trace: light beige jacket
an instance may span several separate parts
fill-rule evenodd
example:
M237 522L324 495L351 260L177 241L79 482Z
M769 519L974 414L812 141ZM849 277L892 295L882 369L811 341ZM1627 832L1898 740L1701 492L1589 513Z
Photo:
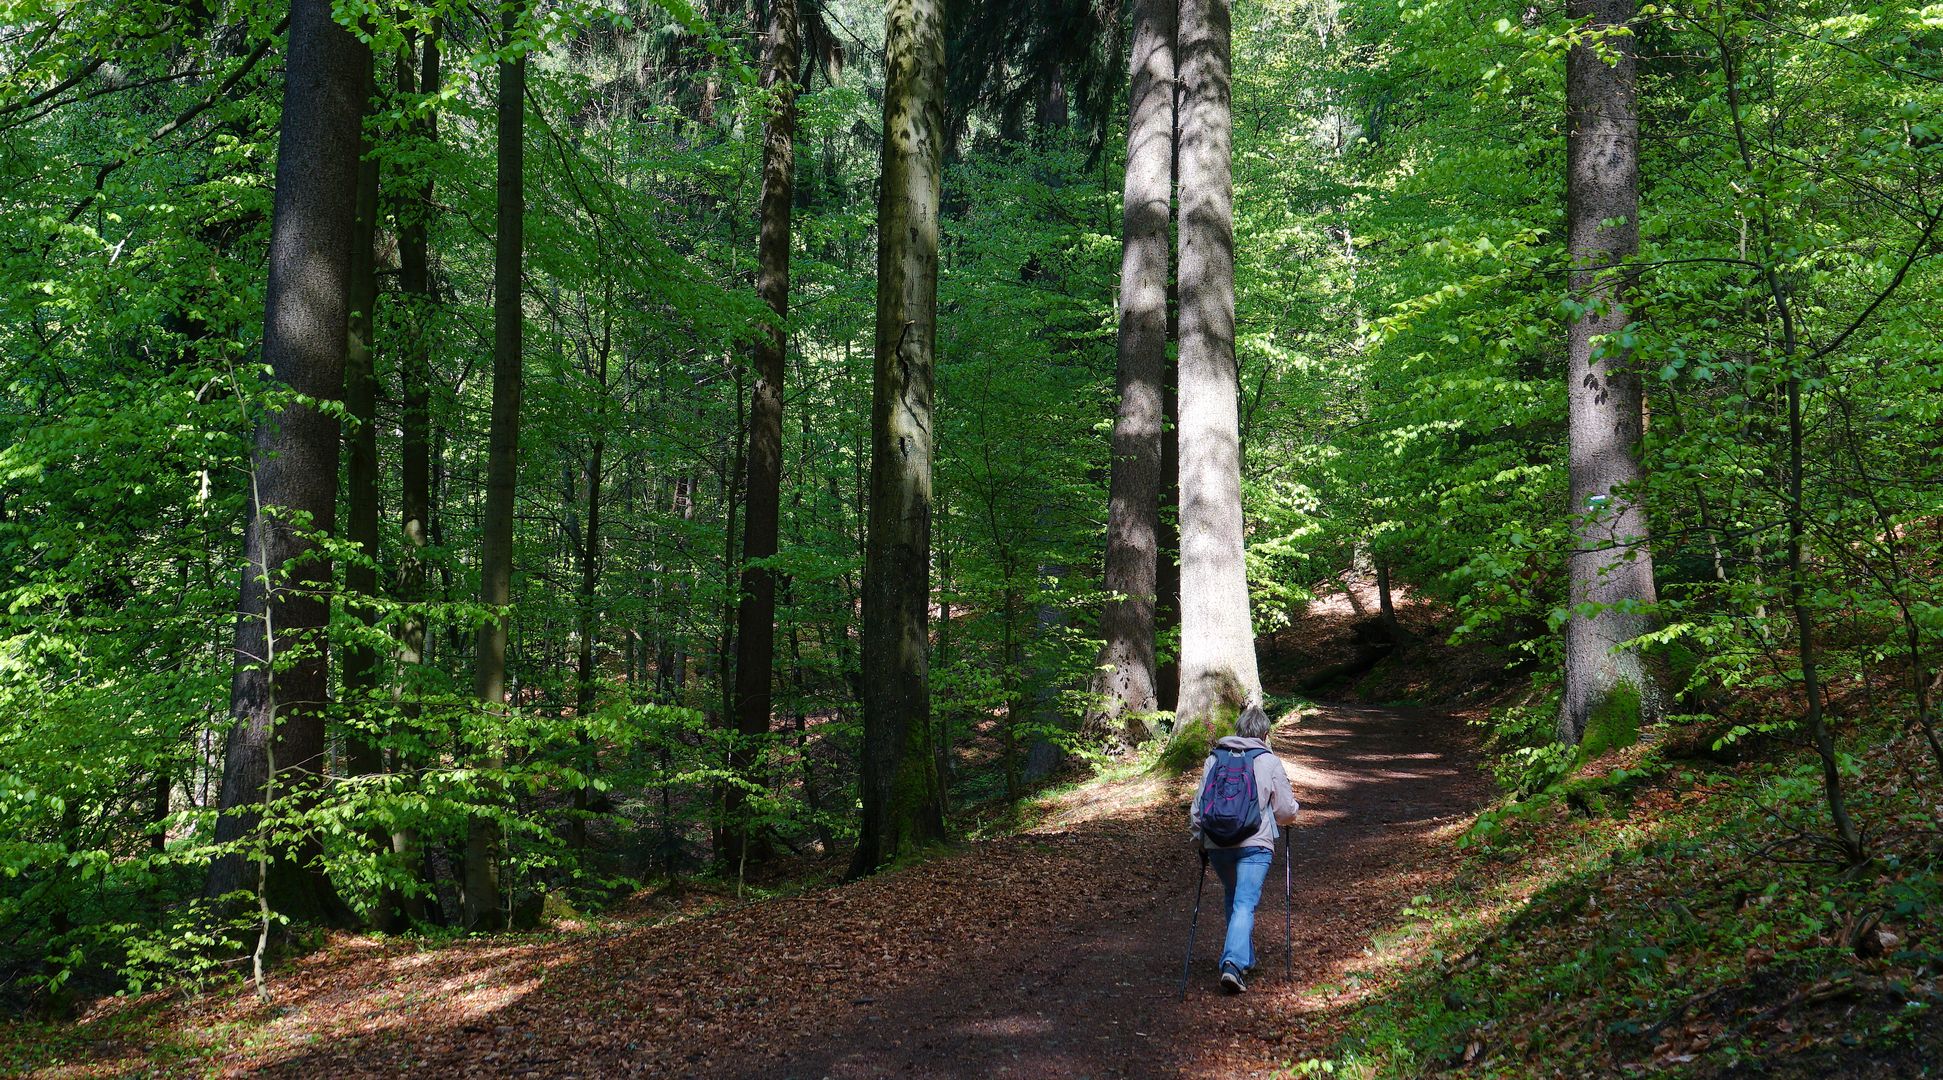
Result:
M1299 810L1285 767L1279 758L1271 751L1254 757L1253 766L1257 793L1263 808L1261 825L1255 833L1236 846L1274 849L1281 827L1293 822ZM1203 836L1200 823L1200 793L1206 785L1214 760L1212 752L1205 763L1190 809L1191 839L1208 849L1218 847ZM1219 740L1216 745L1221 749L1243 752L1253 749L1269 749L1265 741L1230 735Z

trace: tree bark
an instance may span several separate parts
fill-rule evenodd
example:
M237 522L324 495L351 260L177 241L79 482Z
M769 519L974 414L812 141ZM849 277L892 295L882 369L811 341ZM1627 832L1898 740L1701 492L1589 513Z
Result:
M401 394L400 491L401 526L406 548L400 571L398 598L408 605L425 599L428 577L425 552L429 545L432 478L430 443L431 340L429 322L435 298L431 285L427 217L432 210L433 178L427 169L409 205L399 206L400 288L410 306L405 344L400 353ZM412 77L408 52L398 74L400 90L411 91L415 81L420 94L437 94L440 82L439 46L435 32L425 38L417 80ZM411 611L400 623L400 664L415 665L425 661L426 627L423 615ZM426 144L436 143L436 113L426 118L418 134Z
M481 604L495 613L481 625L477 640L475 695L487 710L497 712L506 707L508 641L523 360L523 155L525 56L524 52L498 65L496 236L495 244L493 385L484 513L482 523ZM499 876L500 830L492 818L474 814L467 829L463 925L472 930L497 930L505 925ZM523 9L516 3L506 8L501 19L505 46L513 45Z
M1181 679L1177 729L1213 722L1216 715L1261 700L1247 584L1240 482L1241 460L1235 351L1230 34L1229 0L1184 0L1179 31L1181 96L1180 198L1179 499L1181 559Z
M595 749L583 728L597 704L596 641L598 629L597 603L600 566L600 540L605 438L596 438L590 450L585 473L587 508L578 554L580 578L577 600L576 631L577 635L575 716L583 727L581 768L587 779L573 790L574 813L570 828L569 844L577 852L585 851L590 782L595 769ZM603 343L599 360L598 377L603 393L607 388L607 344Z
M931 741L927 671L935 336L942 156L945 13L944 0L889 0L886 18L886 81L880 202L870 496L862 603L862 695L865 735L861 765L862 814L851 874L859 876L944 837L941 788Z
M1180 622L1179 433L1178 356L1166 356L1163 366L1163 431L1161 439L1161 485L1158 502L1156 627L1156 688L1158 708L1171 713L1178 708L1181 668L1177 641ZM1176 226L1179 220L1178 181L1180 172L1181 92L1178 5L1175 12L1169 190ZM1166 299L1167 341L1179 343L1178 227L1169 231L1169 268ZM1164 655L1160 653L1160 643L1174 634L1175 647Z
M1567 54L1567 203L1571 293L1583 311L1569 326L1567 375L1570 494L1576 544L1568 562L1570 614L1565 629L1565 684L1558 723L1559 741L1578 745L1595 718L1615 709L1639 712L1618 722L1629 727L1658 713L1659 693L1637 650L1621 647L1648 627L1641 606L1654 603L1655 591L1646 515L1638 493L1644 475L1636 453L1643 429L1642 388L1630 354L1615 339L1629 324L1627 262L1638 248L1638 119L1636 110L1634 40L1625 29L1635 14L1635 0L1571 0L1568 10L1593 38L1574 44ZM1582 613L1581 605L1597 605L1596 614Z
M327 0L293 0L271 236L262 356L279 388L304 396L264 415L256 424L230 707L233 728L226 749L216 839L231 844L255 831L267 792L302 803L313 796L325 759L325 710L328 692L329 559L319 556L315 538L335 529L340 430L333 413L312 403L337 401L342 395L361 118L366 102L367 50L349 30L335 23ZM342 923L350 916L317 863L315 844L303 844L293 856L274 851L265 885L275 908L295 918ZM238 892L255 879L254 868L239 852L213 860L205 887L211 897Z
M374 309L378 293L374 250L377 231L379 168L368 139L361 138L357 182L356 223L351 237L348 335L344 379L344 407L354 426L346 442L347 520L346 537L358 550L358 556L345 569L347 600L357 621L367 627L374 625L380 509L374 342ZM346 741L347 766L353 774L367 775L383 771L382 746L364 722L370 695L377 685L377 653L360 642L344 648L342 689L353 718L353 729ZM365 49L364 92L367 103L375 96L375 58Z
M1375 566L1378 595L1378 611L1380 624L1389 640L1398 647L1410 644L1412 637L1399 621L1394 606L1390 566L1387 561L1378 559Z
M1158 709L1155 667L1155 609L1158 586L1158 545L1170 261L1175 76L1174 39L1178 0L1141 0L1134 6L1130 75L1128 151L1124 185L1123 240L1116 378L1119 400L1113 433L1104 585L1109 595L1101 617L1102 646L1092 690L1101 703L1093 725L1104 732L1115 729L1130 746L1144 742L1150 732L1142 715Z
M397 664L392 691L399 717L412 726L420 715L415 670L426 661L427 629L423 614L409 607L425 601L428 577L425 552L428 545L431 501L430 410L430 314L434 299L430 278L427 215L431 213L433 181L428 170L414 192L395 205L399 225L400 291L408 308L399 365L402 403L400 426L400 521L405 550L399 568L396 597L407 608L398 625ZM422 58L414 57L409 39L401 55L396 77L398 91L436 94L440 79L436 25L422 43ZM433 914L423 895L388 895L381 918L393 928L410 921L427 921ZM422 879L426 870L416 829L401 826L390 835L392 852L412 876ZM435 112L425 118L415 132L428 146L437 140Z
M752 752L771 726L776 600L775 576L767 568L750 564L777 554L782 466L782 415L791 246L791 216L794 194L795 74L801 54L796 0L771 0L764 89L774 96L765 125L759 236L758 294L779 320L760 337L753 356L756 380L750 404L742 571L738 614L735 705L737 736L736 772L747 780ZM748 839L731 812L728 858L740 864ZM733 788L732 812L741 802L740 789Z

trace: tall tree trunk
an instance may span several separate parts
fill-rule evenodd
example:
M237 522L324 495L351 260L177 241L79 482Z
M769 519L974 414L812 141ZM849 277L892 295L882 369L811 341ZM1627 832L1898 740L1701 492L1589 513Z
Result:
M1178 642L1180 620L1179 443L1178 355L1169 355L1163 361L1163 433L1161 439L1161 485L1159 496L1157 531L1157 588L1155 630L1157 649L1156 689L1158 708L1172 713L1178 706L1181 673ZM1180 169L1181 99L1179 30L1177 5L1174 31L1169 190L1176 226L1179 220L1178 182ZM1169 230L1169 268L1166 297L1167 341L1179 343L1178 228ZM1163 656L1159 654L1159 644L1173 634L1174 648Z
M1103 642L1092 691L1102 699L1094 726L1105 731L1117 728L1128 743L1136 746L1150 734L1142 715L1158 709L1155 672L1155 607L1158 584L1158 544L1163 435L1173 157L1176 0L1139 0L1133 11L1128 144L1123 211L1123 243L1116 380L1120 400L1113 430L1104 586L1110 595L1100 619Z
M428 577L425 552L429 545L432 478L430 439L431 348L430 317L435 300L430 274L427 216L432 212L433 180L428 169L410 201L399 205L400 288L409 306L404 348L400 352L401 395L400 456L401 527L406 546L397 590L401 603L420 604L426 597ZM417 79L413 78L408 51L398 73L400 91L437 94L440 81L439 47L435 31L425 39ZM405 666L420 664L425 660L426 626L422 614L410 611L400 623L400 661ZM428 116L417 133L427 145L436 143L436 113Z
M356 224L351 237L348 335L344 379L345 412L354 425L347 442L347 539L357 548L359 557L348 564L345 573L347 601L356 620L368 628L374 624L379 542L379 488L374 341L374 310L378 295L375 252L379 189L379 168L368 139L361 139L357 186ZM346 743L347 765L352 773L366 775L383 771L382 745L366 725L370 695L377 685L377 654L366 644L358 643L343 649L342 692L353 713L353 729ZM365 49L364 93L369 102L376 93L374 56Z
M486 710L498 711L506 707L506 684L518 449L522 389L523 157L525 58L524 52L498 64L496 236L494 282L494 364L485 507L482 523L481 603L494 614L481 625L477 641L475 694ZM494 930L504 926L499 875L501 833L492 818L476 814L468 824L463 921L470 930ZM514 3L502 13L503 47L513 47L523 7Z
M342 399L351 249L356 215L358 152L368 64L367 50L350 31L334 22L328 0L293 0L271 236L263 353L276 384L304 397L260 418L253 439L251 486L230 704L233 727L226 750L216 839L231 844L255 831L266 795L301 800L312 797L325 760L330 561L315 554L315 536L334 531L340 430L333 413L314 404ZM273 907L292 917L345 923L348 913L318 866L314 844L304 844L293 857L277 852L269 861L265 883ZM243 889L256 878L241 853L212 861L206 894L220 897Z
M864 740L861 768L862 815L851 873L859 876L944 837L941 787L931 741L927 667L936 305L942 160L945 0L888 0L886 20L886 84L878 232L879 238L870 492L861 619Z
M782 322L788 312L796 114L794 77L801 52L796 0L771 0L764 89L775 96L765 126L759 242L758 294L777 316L778 324L760 337L754 354L756 382L750 404L742 577L738 615L735 704L738 751L735 771L747 781L749 753L768 732L771 724L776 580L769 569L751 564L777 553L782 465L782 420L786 333ZM728 857L739 863L749 840L731 813ZM736 804L740 803L740 789L733 789Z
M1642 388L1630 354L1612 341L1629 323L1626 262L1638 247L1638 120L1636 111L1634 41L1625 29L1635 14L1635 0L1569 0L1570 16L1587 20L1583 32L1591 37L1574 45L1567 54L1567 201L1571 291L1582 312L1569 327L1567 375L1571 513L1574 517L1575 545L1569 560L1570 615L1565 629L1565 684L1558 723L1559 741L1577 745L1594 719L1617 709L1636 714L1612 719L1627 729L1657 713L1660 694L1637 651L1621 645L1646 630L1646 615L1637 608L1656 600L1647 522L1638 491L1643 475L1636 448L1642 434ZM1599 604L1597 614L1583 614L1579 607Z
M431 213L433 183L429 169L414 192L396 205L399 224L400 289L408 306L400 367L402 406L400 426L400 518L405 550L399 569L397 600L406 605L419 605L426 599L428 578L425 552L428 546L432 482L430 447L430 318L434 297L430 278L427 216ZM427 629L423 613L408 608L398 627L398 665L392 692L400 715L409 725L419 717L415 669L426 661ZM437 94L440 78L436 25L422 43L422 58L414 58L409 42L401 55L397 75L398 91ZM415 828L399 827L391 836L392 851L414 877L423 877L423 857ZM385 908L414 921L425 921L432 912L421 895L399 895ZM415 133L428 145L436 143L436 112L427 116Z
M1181 561L1181 679L1177 729L1212 722L1216 715L1261 699L1247 584L1240 482L1241 461L1235 348L1230 39L1229 0L1184 0L1179 31L1181 95L1180 199L1179 498Z

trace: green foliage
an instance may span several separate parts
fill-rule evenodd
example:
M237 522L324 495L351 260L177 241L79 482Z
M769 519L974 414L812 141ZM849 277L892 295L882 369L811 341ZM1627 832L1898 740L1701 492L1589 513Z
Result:
M680 2L538 5L510 48L529 57L525 399L512 619L512 707L483 711L466 692L478 626L478 502L490 385L496 33L488 11L442 2L335 6L375 47L379 91L366 127L381 178L377 355L382 537L369 556L333 537L332 700L318 797L277 800L238 852L316 845L335 884L366 915L414 899L444 910L470 818L499 825L512 903L595 905L650 877L746 871L720 864L718 839L743 829L811 862L847 843L859 746L857 634L869 441L880 61L865 50L813 58L802 73L785 405L773 732L730 734L752 337L774 319L751 291L764 109L743 9ZM258 363L281 85L278 4L148 5L18 0L0 96L0 591L0 925L0 995L214 976L249 930L197 907L222 771L251 429L283 399ZM1943 644L1942 515L1943 345L1935 192L1943 189L1943 82L1933 8L1714 2L1644 12L1636 27L1644 161L1634 323L1615 336L1647 378L1646 482L1659 595L1643 647L1691 711L1720 715L1724 741L1792 733L1804 619L1826 684L1863 692L1832 715L1932 714L1916 702ZM1557 667L1570 535L1561 340L1573 316L1563 248L1564 54L1577 43L1610 50L1556 10L1490 0L1244 0L1235 16L1236 347L1252 616L1265 633L1293 625L1304 604L1380 564L1405 591L1455 608L1455 636L1507 645L1543 687ZM1094 108L1105 139L954 101L937 378L932 716L955 806L1018 800L1067 754L1094 658L1114 363L1120 121ZM1583 753L1553 745L1554 701L1540 693L1484 724L1496 776L1529 813L1610 811L1612 792L1565 779L1591 755L1641 737L1639 687L1600 708ZM398 528L404 360L428 352L434 514L422 553ZM398 70L439 25L446 81L435 93L396 89ZM397 246L409 224L428 230L432 296L398 289ZM1199 765L1221 725L1176 730L1153 760L1177 772ZM980 101L1023 101L1012 58L979 53ZM1097 104L1110 32L1060 48L1087 61L1079 98ZM341 657L355 644L380 658L376 691L347 694ZM863 0L829 0L812 14L849 29L875 23ZM1799 395L1805 475L1790 476L1788 389ZM376 571L379 596L346 595L351 563ZM378 747L380 772L350 768L357 746ZM427 645L410 664L399 642L417 626ZM1801 521L1799 566L1787 559L1790 517Z
M1502 788L1520 797L1540 792L1575 768L1583 758L1580 748L1563 745L1556 740L1557 691L1547 693L1532 692L1519 701L1493 710L1475 725L1484 729L1484 748L1495 779Z
M1696 772L1647 762L1644 767L1583 778L1577 797L1492 816L1496 827L1475 844L1451 886L1411 903L1408 930L1371 978L1376 988L1347 1010L1345 1037L1322 1055L1338 1072L1372 1079L1462 1071L1466 1074L1509 1078L1548 1075L1566 1054L1582 1062L1650 1062L1685 1055L1701 1064L1788 1058L1805 1044L1813 995L1884 971L1891 986L1914 987L1929 953L1897 944L1873 961L1858 955L1857 928L1864 913L1878 912L1902 942L1934 933L1939 879L1932 859L1908 859L1916 848L1898 841L1876 874L1836 876L1803 859L1767 857L1766 852L1791 851L1822 814L1819 784L1791 763L1769 763L1730 771ZM1901 1006L1861 993L1837 999L1839 1044L1857 1060L1903 1047L1915 1031ZM1921 797L1895 784L1896 756L1921 754L1916 745L1873 728L1867 741L1892 747L1871 754L1857 799L1882 820L1923 813ZM1751 1013L1786 1021L1779 1036L1738 1021ZM1582 817L1575 808L1603 793L1605 812ZM1704 1040L1682 1034L1683 1024L1710 1033Z

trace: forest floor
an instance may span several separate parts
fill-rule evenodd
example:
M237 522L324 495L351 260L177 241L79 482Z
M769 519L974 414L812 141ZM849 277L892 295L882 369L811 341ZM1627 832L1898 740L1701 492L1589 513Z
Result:
M611 919L585 929L438 944L346 935L274 972L268 1004L239 988L195 996L104 1003L24 1060L0 1049L0 1060L48 1077L143 1073L347 1075L830 1077L1239 1077L1268 1075L1338 1035L1349 980L1406 903L1450 879L1458 862L1452 841L1490 796L1462 720L1440 710L1333 704L1286 717L1274 737L1303 808L1294 839L1294 978L1283 974L1281 888L1266 889L1255 935L1261 968L1247 995L1221 996L1213 980L1224 927L1220 885L1210 877L1185 1001L1179 981L1199 863L1185 837L1190 781L1145 774L1082 786L1047 804L1039 825L859 882L654 924ZM1279 852L1270 885L1284 878Z

